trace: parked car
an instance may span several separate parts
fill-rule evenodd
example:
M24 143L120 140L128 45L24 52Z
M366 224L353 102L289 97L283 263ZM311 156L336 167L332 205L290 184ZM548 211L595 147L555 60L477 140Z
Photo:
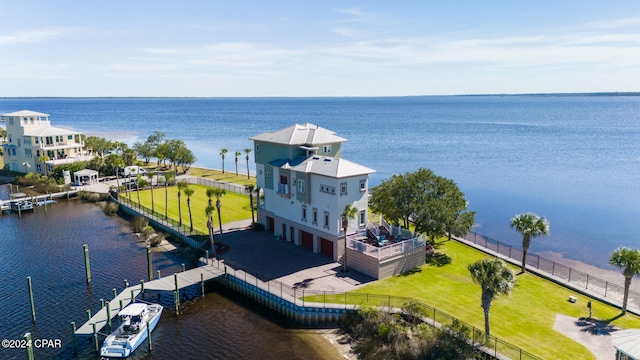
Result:
M146 169L143 168L139 166L129 166L122 168L122 166L119 170L119 175L122 177L137 177L137 175L146 175Z

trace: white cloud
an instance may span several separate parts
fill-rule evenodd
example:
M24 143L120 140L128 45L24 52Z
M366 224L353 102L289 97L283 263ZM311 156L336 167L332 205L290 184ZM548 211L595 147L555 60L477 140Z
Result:
M34 30L32 31L21 31L13 34L5 35L0 35L0 46L5 46L18 44L23 43L29 43L46 41L60 36L66 32L62 30Z
M109 65L109 69L118 71L127 72L158 72L177 69L179 66L172 64L166 64L144 63L121 63L117 64L113 64Z

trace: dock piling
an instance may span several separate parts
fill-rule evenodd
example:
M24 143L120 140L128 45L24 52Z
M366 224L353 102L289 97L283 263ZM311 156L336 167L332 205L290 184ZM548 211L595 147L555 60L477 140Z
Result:
M92 317L91 310L89 309L86 310L87 316L88 321L90 321Z
M107 320L109 328L111 328L112 324L111 315L110 306L110 302L107 302L106 304Z
M153 348L152 343L152 339L150 326L150 322L148 320L147 323L147 331L148 345L148 349L150 352Z
M125 278L124 283L124 287L125 289L129 287L129 284L127 280Z
M72 321L71 324L72 336L73 350L75 356L77 353L77 349L76 330L76 326L75 322Z
M116 288L113 288L113 297L114 299L117 298L117 292Z
M183 263L181 264L182 268L182 272L185 272L185 264Z
M32 286L32 281L30 275L28 278L27 276L28 288L30 300L31 312L32 322L36 323L36 317L35 310L33 293Z
M148 274L148 281L151 281L153 276L152 262L151 249L149 245L145 248L147 248L147 256Z
M157 270L157 279L161 279L160 270Z
M90 269L89 252L88 246L89 245L85 244L83 245L84 251L84 258L85 264L86 280L87 284L91 284L91 273Z
M100 309L104 308L105 304L105 302L104 298L101 298L100 301Z
M26 343L26 351L27 359L30 360L34 360L34 356L33 351L31 334L32 333L28 332L24 334L24 336Z
M205 250L205 265L209 265L209 254L208 250Z
M204 279L204 275L203 273L199 274L201 275L201 292L203 298L205 295L205 288Z
M95 351L98 352L99 350L99 346L98 335L96 325L95 323L92 323L93 330L94 344Z
M145 291L144 286L144 282L145 284L144 280L141 280L141 294L145 295L144 294Z
M132 288L131 293L131 303L135 303L136 302L135 297L134 291Z

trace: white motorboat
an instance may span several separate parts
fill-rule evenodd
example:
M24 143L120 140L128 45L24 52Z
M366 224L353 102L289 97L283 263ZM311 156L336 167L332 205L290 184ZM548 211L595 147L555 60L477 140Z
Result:
M122 323L111 334L107 336L100 351L100 355L106 357L111 357L122 358L130 356L135 350L147 337L148 332L146 327L149 327L149 332L153 331L159 320L163 309L161 305L156 304L134 303L127 306L117 314L121 317Z

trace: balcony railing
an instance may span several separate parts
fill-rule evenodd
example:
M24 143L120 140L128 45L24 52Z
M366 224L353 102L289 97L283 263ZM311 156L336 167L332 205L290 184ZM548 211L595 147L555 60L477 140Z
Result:
M277 191L278 193L288 195L289 193L289 188L288 184L277 183Z

